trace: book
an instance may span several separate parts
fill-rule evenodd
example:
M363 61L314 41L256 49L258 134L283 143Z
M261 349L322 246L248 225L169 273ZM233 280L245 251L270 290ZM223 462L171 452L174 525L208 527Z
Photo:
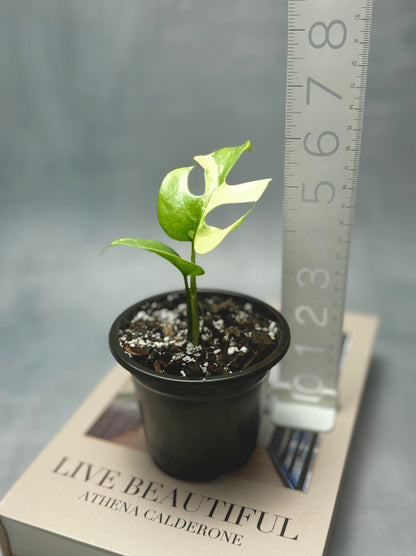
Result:
M48 555L75 556L122 555L211 555L216 551L224 555L260 554L264 556L287 555L322 555L325 550L344 466L364 386L377 327L377 318L369 315L347 313L344 320L345 338L339 384L339 409L334 429L328 433L284 429L271 422L266 406L262 421L258 445L248 464L238 471L210 482L191 483L175 479L163 473L153 462L147 451L143 428L130 374L115 366L35 460L0 503L0 542L5 556L43 556Z

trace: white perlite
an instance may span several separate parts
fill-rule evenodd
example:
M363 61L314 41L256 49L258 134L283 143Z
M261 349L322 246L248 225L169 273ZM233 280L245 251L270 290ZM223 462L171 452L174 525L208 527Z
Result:
M270 338L274 340L278 331L278 326L276 322L275 321L271 321L269 324L268 333L270 337Z
M275 322L260 317L250 302L239 306L230 299L220 300L216 299L212 307L201 304L200 321L200 344L195 345L187 339L187 303L167 307L155 302L144 304L141 310L134 315L131 322L134 326L120 330L120 342L130 357L135 357L160 373L166 372L180 376L206 376L231 373L246 368L262 351L270 348L270 341L274 342L279 336L279 325Z
M146 311L142 310L141 310L133 317L132 322L133 324L140 321L147 322L153 321L154 320L152 316L147 313Z

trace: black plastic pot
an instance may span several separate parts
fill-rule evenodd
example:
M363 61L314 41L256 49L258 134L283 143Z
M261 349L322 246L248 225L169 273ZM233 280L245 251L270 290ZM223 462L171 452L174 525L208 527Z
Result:
M289 347L290 335L288 326L282 315L272 307L252 297L230 292L200 290L199 295L212 294L233 298L244 303L248 302L277 323L280 329L280 340L274 349L262 362L237 373L203 378L186 378L157 373L130 357L119 344L118 332L123 323L131 319L144 303L164 299L168 294L159 295L142 301L127 309L114 321L109 334L110 349L116 360L134 376L144 425L147 447L156 464L167 473L180 479L197 481L210 480L239 468L247 462L256 445L260 417L261 391L269 370L283 357Z

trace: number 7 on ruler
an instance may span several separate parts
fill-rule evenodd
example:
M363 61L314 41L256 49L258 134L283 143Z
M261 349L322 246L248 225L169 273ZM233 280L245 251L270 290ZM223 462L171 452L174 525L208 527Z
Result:
M272 418L280 425L326 432L334 426L338 405L338 374L343 335L342 331L351 234L355 205L362 131L372 8L372 0L288 0L288 37L284 202L282 311L291 326L292 344L288 354L281 364L277 378L272 384L275 400L272 409Z

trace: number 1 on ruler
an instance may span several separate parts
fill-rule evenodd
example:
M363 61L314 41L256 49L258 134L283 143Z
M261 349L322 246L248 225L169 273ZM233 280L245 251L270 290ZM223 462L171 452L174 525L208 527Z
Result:
M286 114L282 304L282 311L291 326L292 345L281 365L275 391L277 400L272 409L272 417L280 425L325 431L333 427L337 410L338 367L342 344L342 329L352 224L354 213L362 130L372 4L372 0L289 0Z

